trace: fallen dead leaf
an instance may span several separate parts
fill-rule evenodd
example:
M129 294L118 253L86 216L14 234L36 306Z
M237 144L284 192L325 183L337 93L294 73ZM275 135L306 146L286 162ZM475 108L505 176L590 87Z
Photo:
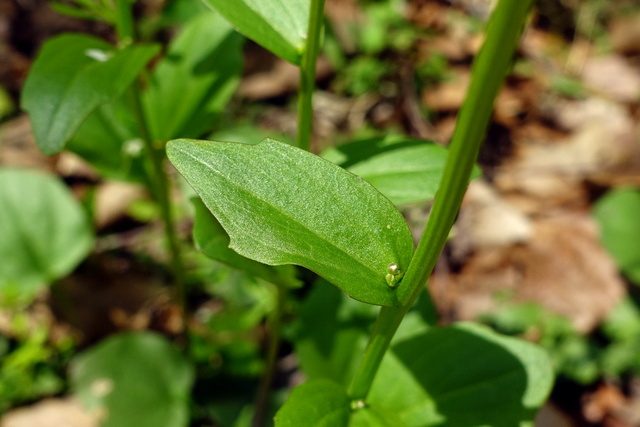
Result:
M29 119L25 114L3 124L0 128L0 165L9 166L38 169L53 172L55 168L55 159L42 154L38 148L34 139Z
M625 292L624 284L613 261L601 246L593 219L584 214L572 213L532 220L532 234L524 244L489 247L477 247L457 273L438 268L431 279L431 289L439 309L453 319L462 320L472 320L497 308L495 296L506 293L512 295L514 301L538 302L544 307L569 319L578 331L587 332L596 326L609 312Z
M596 91L613 100L621 102L637 102L640 98L640 73L636 67L632 67L625 58L615 54L587 59L583 68L582 78L585 85L595 91Z
M618 410L624 406L626 402L626 398L619 388L606 383L599 386L599 388L594 392L585 396L583 403L583 414L586 420L592 423L602 423L604 419L612 413Z
M12 410L3 415L0 421L0 427L98 427L98 420L91 416L89 412L85 410L78 400L74 398L68 397L66 398L56 398L46 399L32 405Z

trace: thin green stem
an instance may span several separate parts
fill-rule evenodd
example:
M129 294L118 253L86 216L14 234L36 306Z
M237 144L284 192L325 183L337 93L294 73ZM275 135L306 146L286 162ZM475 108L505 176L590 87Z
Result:
M494 100L503 81L510 68L512 58L533 0L500 0L487 26L485 42L473 65L472 76L466 99L458 116L457 123L449 148L449 154L441 182L427 224L411 262L397 291L401 307L382 307L364 355L349 390L350 396L355 400L365 400L378 368L395 332L404 316L423 289L445 244L466 190L472 168L483 140L491 116Z
M140 134L147 152L150 165L150 189L160 208L161 215L165 230L165 236L169 247L171 272L178 295L178 300L182 311L183 323L186 329L187 311L186 288L182 255L171 207L169 181L163 166L165 158L164 148L156 145L148 127L141 100L140 86L136 83L132 88L132 94L133 108Z
M126 44L131 43L134 39L134 30L133 19L131 11L131 4L130 0L116 0L116 21L115 23L118 40L120 44Z
M133 110L141 138L148 154L148 159L150 166L148 187L159 205L165 229L165 236L169 247L170 257L170 265L174 281L178 294L178 299L182 310L183 322L186 328L187 313L186 306L186 287L184 277L184 270L181 251L170 203L170 186L168 178L163 166L165 159L164 147L156 143L149 128L142 103L139 83L135 82L130 90ZM135 37L130 0L116 0L116 29L120 45L133 42Z
M277 294L276 307L270 314L269 320L267 325L269 337L267 352L265 372L261 380L256 399L254 416L252 422L252 427L261 427L265 425L268 409L270 393L277 369L278 355L281 342L281 327L286 299L286 289L281 285L275 285Z
M298 123L297 138L296 142L298 147L309 151L312 132L313 120L313 110L312 101L315 84L317 58L319 53L324 19L324 0L311 0L308 31L305 49L302 56L300 67L300 85L298 103Z

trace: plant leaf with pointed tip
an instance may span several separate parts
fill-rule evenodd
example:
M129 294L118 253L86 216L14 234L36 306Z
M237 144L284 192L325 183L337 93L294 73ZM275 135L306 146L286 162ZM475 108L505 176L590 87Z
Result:
M155 45L140 46L132 44L120 50L97 38L76 34L66 34L48 40L44 45L30 71L22 95L22 106L29 114L36 140L41 151L47 154L53 154L60 151L91 112L101 105L120 96L154 55L158 53L159 47Z
M232 248L243 256L271 265L296 264L311 269L358 300L377 305L393 305L397 303L395 292L387 284L385 278L389 264L395 263L405 272L413 253L413 244L411 234L402 216L389 200L362 179L315 155L280 142L266 139L258 145L190 140L175 140L168 144L167 153L171 161L196 191L230 236Z
M238 31L280 57L296 65L300 65L301 59L301 54L304 49L307 33L310 8L310 0L205 0L206 3L218 11L238 29Z

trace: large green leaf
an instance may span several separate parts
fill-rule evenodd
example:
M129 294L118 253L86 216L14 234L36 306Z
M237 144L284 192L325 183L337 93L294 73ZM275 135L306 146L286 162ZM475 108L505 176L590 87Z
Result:
M66 34L48 40L44 45L31 69L22 94L22 106L29 114L36 140L41 150L48 155L60 151L90 113L102 104L119 97L153 56L159 51L158 46L140 46L132 45L122 49L117 49L102 40L90 36L75 34Z
M193 380L193 370L191 365L175 347L161 335L147 332L143 333L127 333L113 336L76 357L71 366L71 384L82 401L91 409L105 415L105 419L100 424L104 427L117 427L134 425L138 427L182 427L188 424L190 387Z
M0 295L30 298L41 287L67 274L86 256L93 246L93 235L90 224L83 210L67 188L59 181L53 177L37 172L15 169L0 169L0 257L2 264L0 271Z
M304 49L307 34L310 6L310 0L205 0L205 2L220 12L227 19L243 34L282 58L294 64L299 65L301 61L301 55Z
M178 140L170 142L167 148L168 157L200 196L230 236L232 248L242 255L270 265L297 264L311 269L358 300L379 305L393 305L397 303L395 292L386 282L388 265L395 263L405 272L412 256L413 246L410 232L402 216L388 200L362 179L315 155L280 142L267 139L258 145L189 140Z
M209 11L189 21L169 46L167 54L156 66L150 80L150 85L144 95L145 110L154 139L165 141L178 137L196 138L212 127L212 122L225 107L238 85L242 68L242 37L219 15Z
M396 343L383 361L365 405L351 411L347 421L342 417L332 426L339 427L389 426L418 427L474 427L478 426L509 427L530 425L538 408L544 403L553 383L553 375L550 364L544 351L525 341L501 336L484 327L469 323L462 323L448 327L434 328ZM353 406L342 387L336 383L326 386L328 380L315 379L295 390L276 417L276 427L287 426L305 414L295 406L308 399L329 399L334 404L329 408L332 413L340 413L339 401L344 405ZM323 426L323 414L307 412L307 426Z
M594 207L593 213L601 228L601 237L604 245L616 261L622 272L633 282L640 285L640 192L636 189L624 188L611 191L599 200Z
M269 266L244 257L229 248L230 239L226 232L200 199L194 197L192 201L195 211L194 225L192 234L196 246L211 258L244 272L272 283L287 287L299 287L302 283L295 278L295 267L290 265L276 266Z
M394 136L389 137L375 138L356 141L326 150L321 156L361 177L370 183L397 205L403 205L424 202L433 199L438 188L448 153L446 149L430 141ZM477 177L480 170L476 168L472 177Z

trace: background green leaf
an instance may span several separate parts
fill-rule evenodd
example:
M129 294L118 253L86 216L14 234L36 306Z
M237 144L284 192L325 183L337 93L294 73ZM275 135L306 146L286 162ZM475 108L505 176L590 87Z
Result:
M196 246L208 256L227 265L272 283L287 287L301 287L301 282L295 278L295 267L290 265L272 266L263 264L242 256L229 248L230 239L226 232L200 199L195 197L191 199L195 209L195 214L193 232L193 238Z
M320 283L313 287L308 297L297 310L297 315L290 338L294 344L296 356L306 377L310 379L328 379L346 386L354 373L368 340L368 332L377 314L377 307L363 304L347 297L336 288Z
M418 327L409 328L405 325L403 335L392 344L392 351L386 354L364 407L352 412L348 422L334 425L348 427L381 426L426 427L430 426L465 427L485 426L502 427L525 425L533 420L538 409L545 401L553 383L553 373L545 352L532 344L515 338L504 337L476 324L464 323L427 330L415 323ZM307 392L304 385L293 391L299 391L294 400L294 393L278 414L277 421L296 413L298 404ZM337 402L344 389L335 386L349 380L353 374L347 369L339 373L348 377L332 380L331 395ZM318 384L331 376L312 369L309 383ZM309 425L321 425L321 418L309 417ZM334 347L340 341L329 341L330 353L340 351ZM309 366L302 351L303 369ZM345 324L335 331L341 334ZM352 345L346 350L354 353ZM361 336L367 336L364 328ZM325 358L327 364L332 358ZM320 330L327 329L319 325Z
M7 298L12 296L30 298L43 286L69 273L89 252L93 246L93 232L84 211L68 189L57 179L39 172L5 168L0 170L0 256L2 263L0 270L0 295Z
M461 427L485 426L500 427L511 427L525 424L533 419L538 408L545 402L554 380L552 369L545 352L534 345L519 339L501 336L482 326L471 323L459 323L448 327L436 328L393 345L391 354L387 355L379 373L374 382L369 399L372 408L377 406L380 411L394 411L402 420L402 425L408 427L440 426Z
M299 65L301 60L301 54L304 49L307 34L310 5L310 0L205 0L206 3L217 10L243 34L280 57L294 64Z
M63 149L64 145L75 133L86 117L100 105L118 98L131 83L151 58L159 52L158 46L136 46L132 45L120 50L97 38L76 34L66 34L48 40L44 45L31 69L22 93L22 106L29 114L36 140L41 150L47 154L53 154Z
M379 310L374 306L362 304L347 297L335 287L319 284L314 286L306 299L296 311L298 314L287 337L294 343L296 356L306 377L310 379L324 378L347 386L353 377L368 340L370 330ZM424 333L437 320L435 310L429 304L430 300L424 292L417 302L407 314L394 337L394 341L406 339L411 336Z
M179 35L172 41L164 58L158 63L151 76L150 84L143 97L147 117L154 139L165 141L178 137L196 138L201 137L204 132L211 128L212 123L227 104L239 83L243 63L242 56L242 38L219 14L208 11L186 23Z
M370 183L396 205L403 205L424 202L433 199L438 188L448 153L446 149L430 141L396 136L359 140L329 149L322 153L323 157L361 177ZM481 171L476 167L471 178L477 177Z
M280 142L267 139L258 145L189 140L176 140L169 143L166 151L171 161L193 187L229 234L232 248L244 256L270 265L297 264L311 269L358 300L379 305L393 305L397 301L394 290L390 289L385 280L389 263L397 263L402 271L407 268L413 252L413 244L410 232L402 216L389 201L366 182L331 163L312 154Z
M182 427L187 425L189 417L188 404L191 384L193 380L193 370L183 354L162 336L154 333L127 333L113 336L76 357L72 363L71 376L73 387L81 399L90 409L97 410L106 415L106 419L100 424L104 427L120 427L134 424L139 427Z
M633 282L640 286L640 190L628 188L621 188L609 192L594 205L593 213L601 228L601 238L604 245L611 254L624 274Z
M143 150L144 144L138 135L134 114L128 103L128 97L124 96L115 101L107 103L97 108L81 125L67 145L67 149L80 156L94 167L105 177L118 180L146 183L143 161L144 154Z
M306 382L293 390L287 402L275 416L275 427L347 427L350 415L350 400L342 386L329 380L320 379Z

